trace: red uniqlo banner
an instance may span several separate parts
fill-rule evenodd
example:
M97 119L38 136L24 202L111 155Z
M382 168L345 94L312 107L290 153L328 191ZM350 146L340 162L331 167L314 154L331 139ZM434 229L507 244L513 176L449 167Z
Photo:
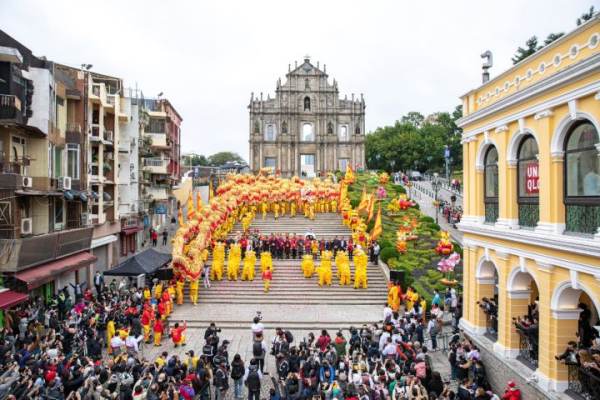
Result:
M538 184L539 178L539 171L538 162L537 161L526 164L526 168L525 180L526 188L526 194L535 194L539 193L539 188Z

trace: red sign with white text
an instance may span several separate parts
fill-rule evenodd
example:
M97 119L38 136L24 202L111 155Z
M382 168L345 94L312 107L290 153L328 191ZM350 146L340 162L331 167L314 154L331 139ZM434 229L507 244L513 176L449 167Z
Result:
M535 194L539 193L539 188L538 184L539 178L539 169L538 162L537 161L526 164L525 181L525 188L527 194Z

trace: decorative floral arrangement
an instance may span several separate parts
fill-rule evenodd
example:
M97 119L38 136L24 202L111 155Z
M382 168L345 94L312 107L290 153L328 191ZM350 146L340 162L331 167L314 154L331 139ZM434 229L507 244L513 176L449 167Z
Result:
M389 181L389 176L386 172L382 172L379 176L379 183L382 185L384 185L388 183Z
M386 189L382 186L379 186L376 192L377 198L380 200L382 200L386 198L387 197L387 193Z
M411 200L404 194L400 194L397 201L399 209L401 210L405 210L411 207L415 206L415 203Z
M405 233L399 230L396 234L397 236L396 246L396 250L401 254L403 254L407 252L407 248L406 235Z
M452 254L447 257L440 260L438 264L438 270L447 276L439 281L446 286L453 286L457 284L457 281L451 277L455 270L455 267L460 263L461 259L460 255L454 251Z
M440 232L441 237L437 244L437 245L435 249L436 253L440 255L449 255L453 250L453 244L451 243L449 234L447 231L444 231Z

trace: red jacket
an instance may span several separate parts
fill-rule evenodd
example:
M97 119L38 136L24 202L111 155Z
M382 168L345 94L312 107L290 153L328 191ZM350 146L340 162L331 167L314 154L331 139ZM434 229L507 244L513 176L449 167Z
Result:
M171 337L174 343L175 342L176 343L180 341L182 337L183 332L185 331L187 327L185 323L183 324L185 325L175 328L171 329Z
M507 390L502 397L503 400L521 400L521 393L519 389L515 389L513 390Z
M157 333L162 333L164 329L164 327L161 320L159 319L157 319L154 324L153 329L154 332Z

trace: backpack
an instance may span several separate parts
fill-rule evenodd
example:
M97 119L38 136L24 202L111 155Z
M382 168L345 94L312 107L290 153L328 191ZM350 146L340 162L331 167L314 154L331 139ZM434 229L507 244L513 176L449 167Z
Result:
M248 388L248 390L252 392L256 392L260 391L261 384L260 383L260 378L256 369L251 369L248 375L245 383Z
M210 357L211 356L213 356L213 346L208 344L203 346L203 354Z
M439 325L436 320L435 322L434 320L434 325L431 330L430 335L432 336L436 336L440 333L439 330Z
M231 377L232 379L237 380L243 377L245 371L242 363L237 363L237 362L232 364Z
M294 338L292 334L289 330L286 330L284 333L287 343L291 344L294 340Z
M252 349L253 355L254 357L259 358L263 358L264 356L263 352L262 343L259 341L254 341Z

